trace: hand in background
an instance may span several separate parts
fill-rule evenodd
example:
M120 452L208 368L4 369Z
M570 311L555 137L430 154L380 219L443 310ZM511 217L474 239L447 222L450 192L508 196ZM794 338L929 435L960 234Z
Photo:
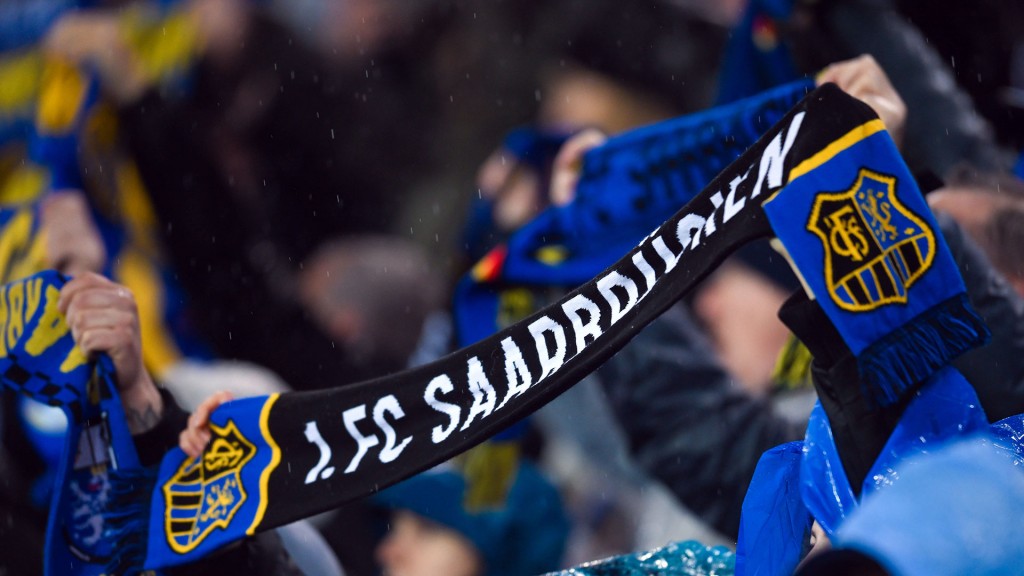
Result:
M107 254L102 240L90 214L88 204L82 193L76 190L61 190L47 196L42 205L42 222L46 235L46 260L50 266L65 274L76 275L86 272L100 272L106 262Z
M856 58L828 65L817 77L816 81L818 85L831 81L847 93L869 105L877 113L898 146L902 144L907 112L906 106L902 99L890 82L888 77L872 56L863 55Z
M554 161L549 194L550 201L553 205L560 206L567 204L572 201L575 197L584 155L590 150L605 143L607 136L599 130L590 127L574 135L561 147Z
M51 27L42 43L43 51L47 56L62 59L77 65L87 65L98 73L105 91L121 103L128 103L137 99L149 85L139 63L125 41L117 12L104 10L82 10L66 13Z

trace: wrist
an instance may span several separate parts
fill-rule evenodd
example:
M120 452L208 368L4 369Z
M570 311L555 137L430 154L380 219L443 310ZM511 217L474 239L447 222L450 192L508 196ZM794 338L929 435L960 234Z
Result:
M164 408L163 398L148 374L143 369L143 374L131 386L120 389L121 399L130 433L136 435L149 431L158 424L163 414Z

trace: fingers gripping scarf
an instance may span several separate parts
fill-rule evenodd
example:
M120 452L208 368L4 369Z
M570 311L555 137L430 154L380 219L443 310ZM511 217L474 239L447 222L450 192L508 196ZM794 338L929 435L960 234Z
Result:
M784 187L792 170L875 117L869 108L828 85L811 93L692 200L612 266L550 306L481 341L422 368L342 388L241 400L225 404L211 416L213 439L202 456L192 461L176 448L165 456L152 485L119 470L120 485L135 487L137 497L111 503L106 515L121 518L109 536L118 540L116 570L157 568L191 562L227 543L314 514L377 491L462 452L531 413L596 368L709 273L733 251L750 240L773 233L761 204ZM837 172L834 179L842 189L854 175Z
M109 517L102 514L115 496L110 474L114 469L133 470L139 466L113 377L113 368L109 358L102 357L92 366L76 347L64 318L57 308L60 289L67 279L56 272L45 272L0 287L0 317L3 323L0 338L0 379L3 385L48 405L61 407L68 419L68 429L49 511L45 569L48 574L100 574L104 566L115 558L117 542L109 537Z

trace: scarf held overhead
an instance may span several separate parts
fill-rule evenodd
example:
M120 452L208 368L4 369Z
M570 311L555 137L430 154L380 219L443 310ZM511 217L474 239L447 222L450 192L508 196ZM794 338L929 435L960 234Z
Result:
M785 185L791 170L855 128L876 118L868 107L827 85L806 97L690 202L612 266L554 304L488 338L421 368L338 389L240 400L222 405L211 417L212 440L201 457L192 460L175 448L164 457L154 485L128 474L115 476L116 492L126 496L108 504L107 516L117 519L117 529L109 533L117 542L117 566L159 568L193 561L227 543L320 512L377 491L461 453L532 412L595 369L708 274L733 251L753 239L773 233L760 205Z
M242 400L223 405L211 418L213 438L203 457L191 461L177 449L165 456L148 507L148 542L141 563L150 568L189 562L230 541L329 509L397 482L468 449L534 411L597 367L717 266L728 254L748 241L771 233L759 204L784 185L788 171L854 127L875 118L871 110L830 86L808 96L692 201L615 264L556 303L482 341L418 369L343 388Z

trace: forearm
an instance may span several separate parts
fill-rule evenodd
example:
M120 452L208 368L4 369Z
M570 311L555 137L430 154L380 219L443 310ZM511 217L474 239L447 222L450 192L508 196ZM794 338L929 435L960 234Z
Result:
M132 435L141 462L145 467L159 464L167 451L177 446L179 435L187 427L188 415L178 405L170 393L163 389L154 389L157 393L161 408L159 416L147 431Z
M146 381L120 393L129 430L134 437L152 430L160 421L164 412L164 402L160 393L147 375Z

